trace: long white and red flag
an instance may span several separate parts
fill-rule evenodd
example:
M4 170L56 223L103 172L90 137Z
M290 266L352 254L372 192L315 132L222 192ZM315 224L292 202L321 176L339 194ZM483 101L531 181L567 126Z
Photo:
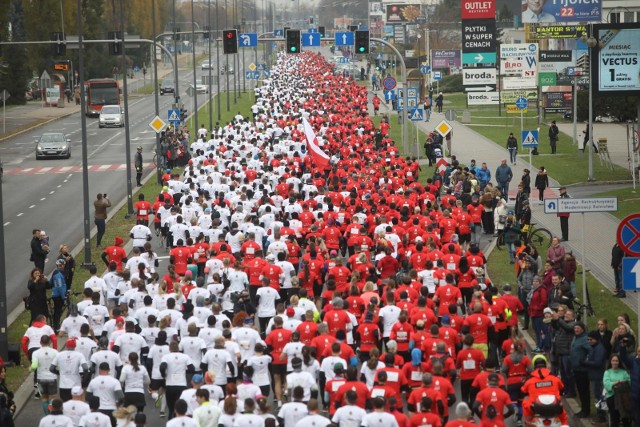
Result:
M320 169L326 169L330 168L330 157L319 147L317 138L310 124L305 117L303 119L304 129L305 135L307 142L307 148L310 155L311 155L314 162Z

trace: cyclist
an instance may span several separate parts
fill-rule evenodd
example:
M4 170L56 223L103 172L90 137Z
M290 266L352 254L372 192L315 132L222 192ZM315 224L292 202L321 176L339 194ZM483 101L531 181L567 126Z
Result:
M531 373L529 378L520 389L526 397L522 405L524 418L529 419L535 415L536 404L538 404L538 398L543 395L551 395L555 397L555 402L561 402L561 396L564 386L563 381L554 375L547 369L548 363L546 356L539 354L533 357L532 362L534 369ZM566 413L561 403L557 403L561 412L558 416L563 425L568 425L568 421Z

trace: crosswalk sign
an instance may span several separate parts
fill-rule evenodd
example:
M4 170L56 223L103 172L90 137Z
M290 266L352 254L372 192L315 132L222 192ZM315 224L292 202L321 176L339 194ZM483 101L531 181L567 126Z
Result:
M168 112L168 121L172 123L181 121L181 117L180 110L178 109L169 109Z
M523 130L522 133L522 147L525 148L536 148L538 145L538 131L536 130Z
M410 120L415 122L416 121L422 121L423 119L423 109L418 108L414 108L416 109L410 110Z

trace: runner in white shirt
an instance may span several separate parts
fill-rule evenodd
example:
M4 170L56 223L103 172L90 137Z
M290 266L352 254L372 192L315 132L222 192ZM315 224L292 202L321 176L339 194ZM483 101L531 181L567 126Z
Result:
M278 420L280 425L284 427L293 427L303 418L307 416L307 405L302 402L304 395L304 390L300 385L293 388L292 395L293 401L284 404L280 409L277 415Z
M62 400L67 401L71 399L72 395L72 389L82 385L82 380L81 375L87 374L89 370L89 364L82 353L75 351L77 343L77 339L69 338L65 345L66 351L59 352L51 364L51 370L57 372L59 376L59 393Z
M259 342L263 343L260 337L260 333L246 324L247 319L252 320L248 318L244 320L246 325L232 330L232 337L238 344L240 348L241 358L241 362L245 362L252 356L255 354L255 345Z
M250 366L253 368L254 372L252 379L254 384L261 388L263 396L269 396L271 388L271 381L269 372L269 368L272 361L272 357L264 354L266 346L264 343L260 342L254 346L254 355L248 358L246 366Z
M45 415L48 411L49 397L56 395L58 391L56 374L50 371L51 365L59 352L51 347L51 338L47 335L43 335L40 339L40 348L34 351L31 357L31 361L30 372L36 371L36 375L38 388L42 402L41 402Z
M99 412L100 400L96 397L92 397L87 399L91 412L81 417L79 423L79 427L111 427L111 418L103 413Z
M202 374L196 373L191 379L191 387L183 390L178 399L184 400L187 404L188 407L186 415L191 416L193 415L193 411L198 408L199 405L196 397L196 393L200 388L203 385L204 379Z
M193 362L196 372L201 372L200 367L202 358L207 349L207 344L203 339L197 336L198 332L196 324L190 323L187 328L188 330L188 335L182 338L179 344L180 351L190 357Z
M69 316L63 320L60 328L59 335L61 336L65 335L69 338L77 338L81 335L80 331L82 324L89 324L86 318L79 315L77 308L73 303L69 310Z
M143 412L145 405L145 391L150 383L150 378L147 369L143 366L139 364L139 355L133 352L128 355L127 364L124 365L119 378L124 387L124 406L134 405L139 412Z
M312 399L308 402L307 407L308 415L296 423L294 427L325 427L332 423L329 419L323 416L319 415L319 405L317 399Z
M397 322L401 309L395 305L395 299L392 292L388 292L387 295L387 304L379 310L379 317L383 318L383 338L389 338L393 325ZM390 295L391 299L388 299Z
M72 421L74 426L79 426L80 420L83 416L90 414L91 412L90 406L83 400L84 391L81 386L76 386L72 388L71 393L72 399L63 403L63 414L69 417Z
M109 366L109 371L114 378L117 374L117 369L122 366L122 361L118 355L118 354L108 349L109 345L109 341L107 337L102 337L99 341L99 350L92 355L90 360L93 371L98 372L99 366L103 363L107 363Z
M196 399L199 406L193 412L193 420L196 421L199 427L218 427L220 418L222 411L219 406L210 401L210 394L208 390L203 388L201 388L196 391Z
M175 411L176 417L166 422L166 427L200 427L196 421L186 415L188 410L188 406L186 402L182 399L178 399L175 403Z
M244 412L238 415L235 420L233 427L264 427L264 420L261 416L254 413L256 404L254 399L246 399L244 403Z
M235 371L230 353L225 348L225 338L221 336L215 339L214 348L207 351L201 362L201 369L204 371L212 371L215 375L215 384L218 385L223 386L227 384L227 368L231 373L231 377L235 376Z
M99 293L94 293L92 296L92 305L91 305L84 309L83 316L87 319L90 326L93 330L94 336L98 337L102 335L105 324L109 318L109 311L106 306L102 305L100 301L101 297Z
M105 305L108 293L108 286L105 279L97 276L97 268L94 264L88 269L91 275L89 279L84 283L84 288L90 288L95 293L99 293L101 298L100 299L100 304Z
M345 397L347 405L339 407L334 414L331 420L332 422L340 427L360 427L363 419L367 413L366 411L355 404L357 400L357 393L352 390L346 391Z
M373 401L374 412L369 413L362 418L361 425L363 427L399 427L396 418L392 414L385 412L385 408L386 402L384 398L380 397L376 397Z
M63 414L63 404L62 400L58 399L54 399L51 403L51 413L45 416L40 420L39 427L74 427L73 420L72 422L71 418Z
M289 373L286 378L287 390L287 394L291 399L293 389L298 386L302 387L304 392L302 400L308 402L311 398L311 392L319 390L315 378L308 372L302 370L302 359L299 357L293 357L291 361L293 372Z
M294 369L292 363L293 358L302 358L302 350L304 347L304 343L300 342L300 335L298 331L294 331L291 336L292 342L285 344L280 357L280 361L287 357L287 372L292 372ZM306 398L305 401L307 401L310 399Z
M115 341L111 350L116 353L119 353L120 359L124 362L130 353L135 352L141 357L145 357L149 350L146 340L141 336L135 332L135 324L131 321L127 321L125 324L125 328L126 332L118 337Z
M99 375L90 382L87 388L87 397L93 396L97 397L100 401L99 411L108 415L117 408L118 402L124 398L124 394L120 382L113 377L110 373L109 363L103 362L99 366Z
M130 236L133 240L133 246L135 250L137 248L141 250L144 246L147 241L151 241L152 237L152 233L150 229L146 226L142 224L134 225L130 231Z
M150 266L146 258L142 257L141 252L142 254L141 247L134 246L132 250L132 256L127 261L125 265L125 269L129 271L132 275L138 273L140 268L139 269L139 264L144 264L144 268L146 271L150 271Z
M177 341L171 341L169 347L170 353L162 357L160 365L160 372L165 379L166 391L166 398L169 414L173 413L175 404L183 390L187 388L187 372L193 372L194 368L193 363L189 357L179 352L179 347Z

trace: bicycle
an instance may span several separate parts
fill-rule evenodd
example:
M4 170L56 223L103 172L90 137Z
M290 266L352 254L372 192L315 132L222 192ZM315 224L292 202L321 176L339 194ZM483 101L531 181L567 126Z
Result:
M574 311L576 315L576 319L581 322L583 314L586 310L588 317L593 317L597 314L594 309L591 305L590 296L588 287L586 287L585 303L581 303L578 298L574 298L573 302L574 306ZM585 274L592 271L588 269L584 271L580 271L576 274Z
M60 323L69 315L72 303L71 297L77 297L83 294L82 292L69 292L66 299L64 301L60 317ZM47 304L49 316L49 319L53 319L53 315L55 310L55 307L53 297L49 297L47 300Z
M526 244L530 243L537 247L541 247L546 238L547 243L546 248L550 247L553 234L548 229L541 227L535 227L536 223L532 223L528 225L525 225L521 231L522 241Z

